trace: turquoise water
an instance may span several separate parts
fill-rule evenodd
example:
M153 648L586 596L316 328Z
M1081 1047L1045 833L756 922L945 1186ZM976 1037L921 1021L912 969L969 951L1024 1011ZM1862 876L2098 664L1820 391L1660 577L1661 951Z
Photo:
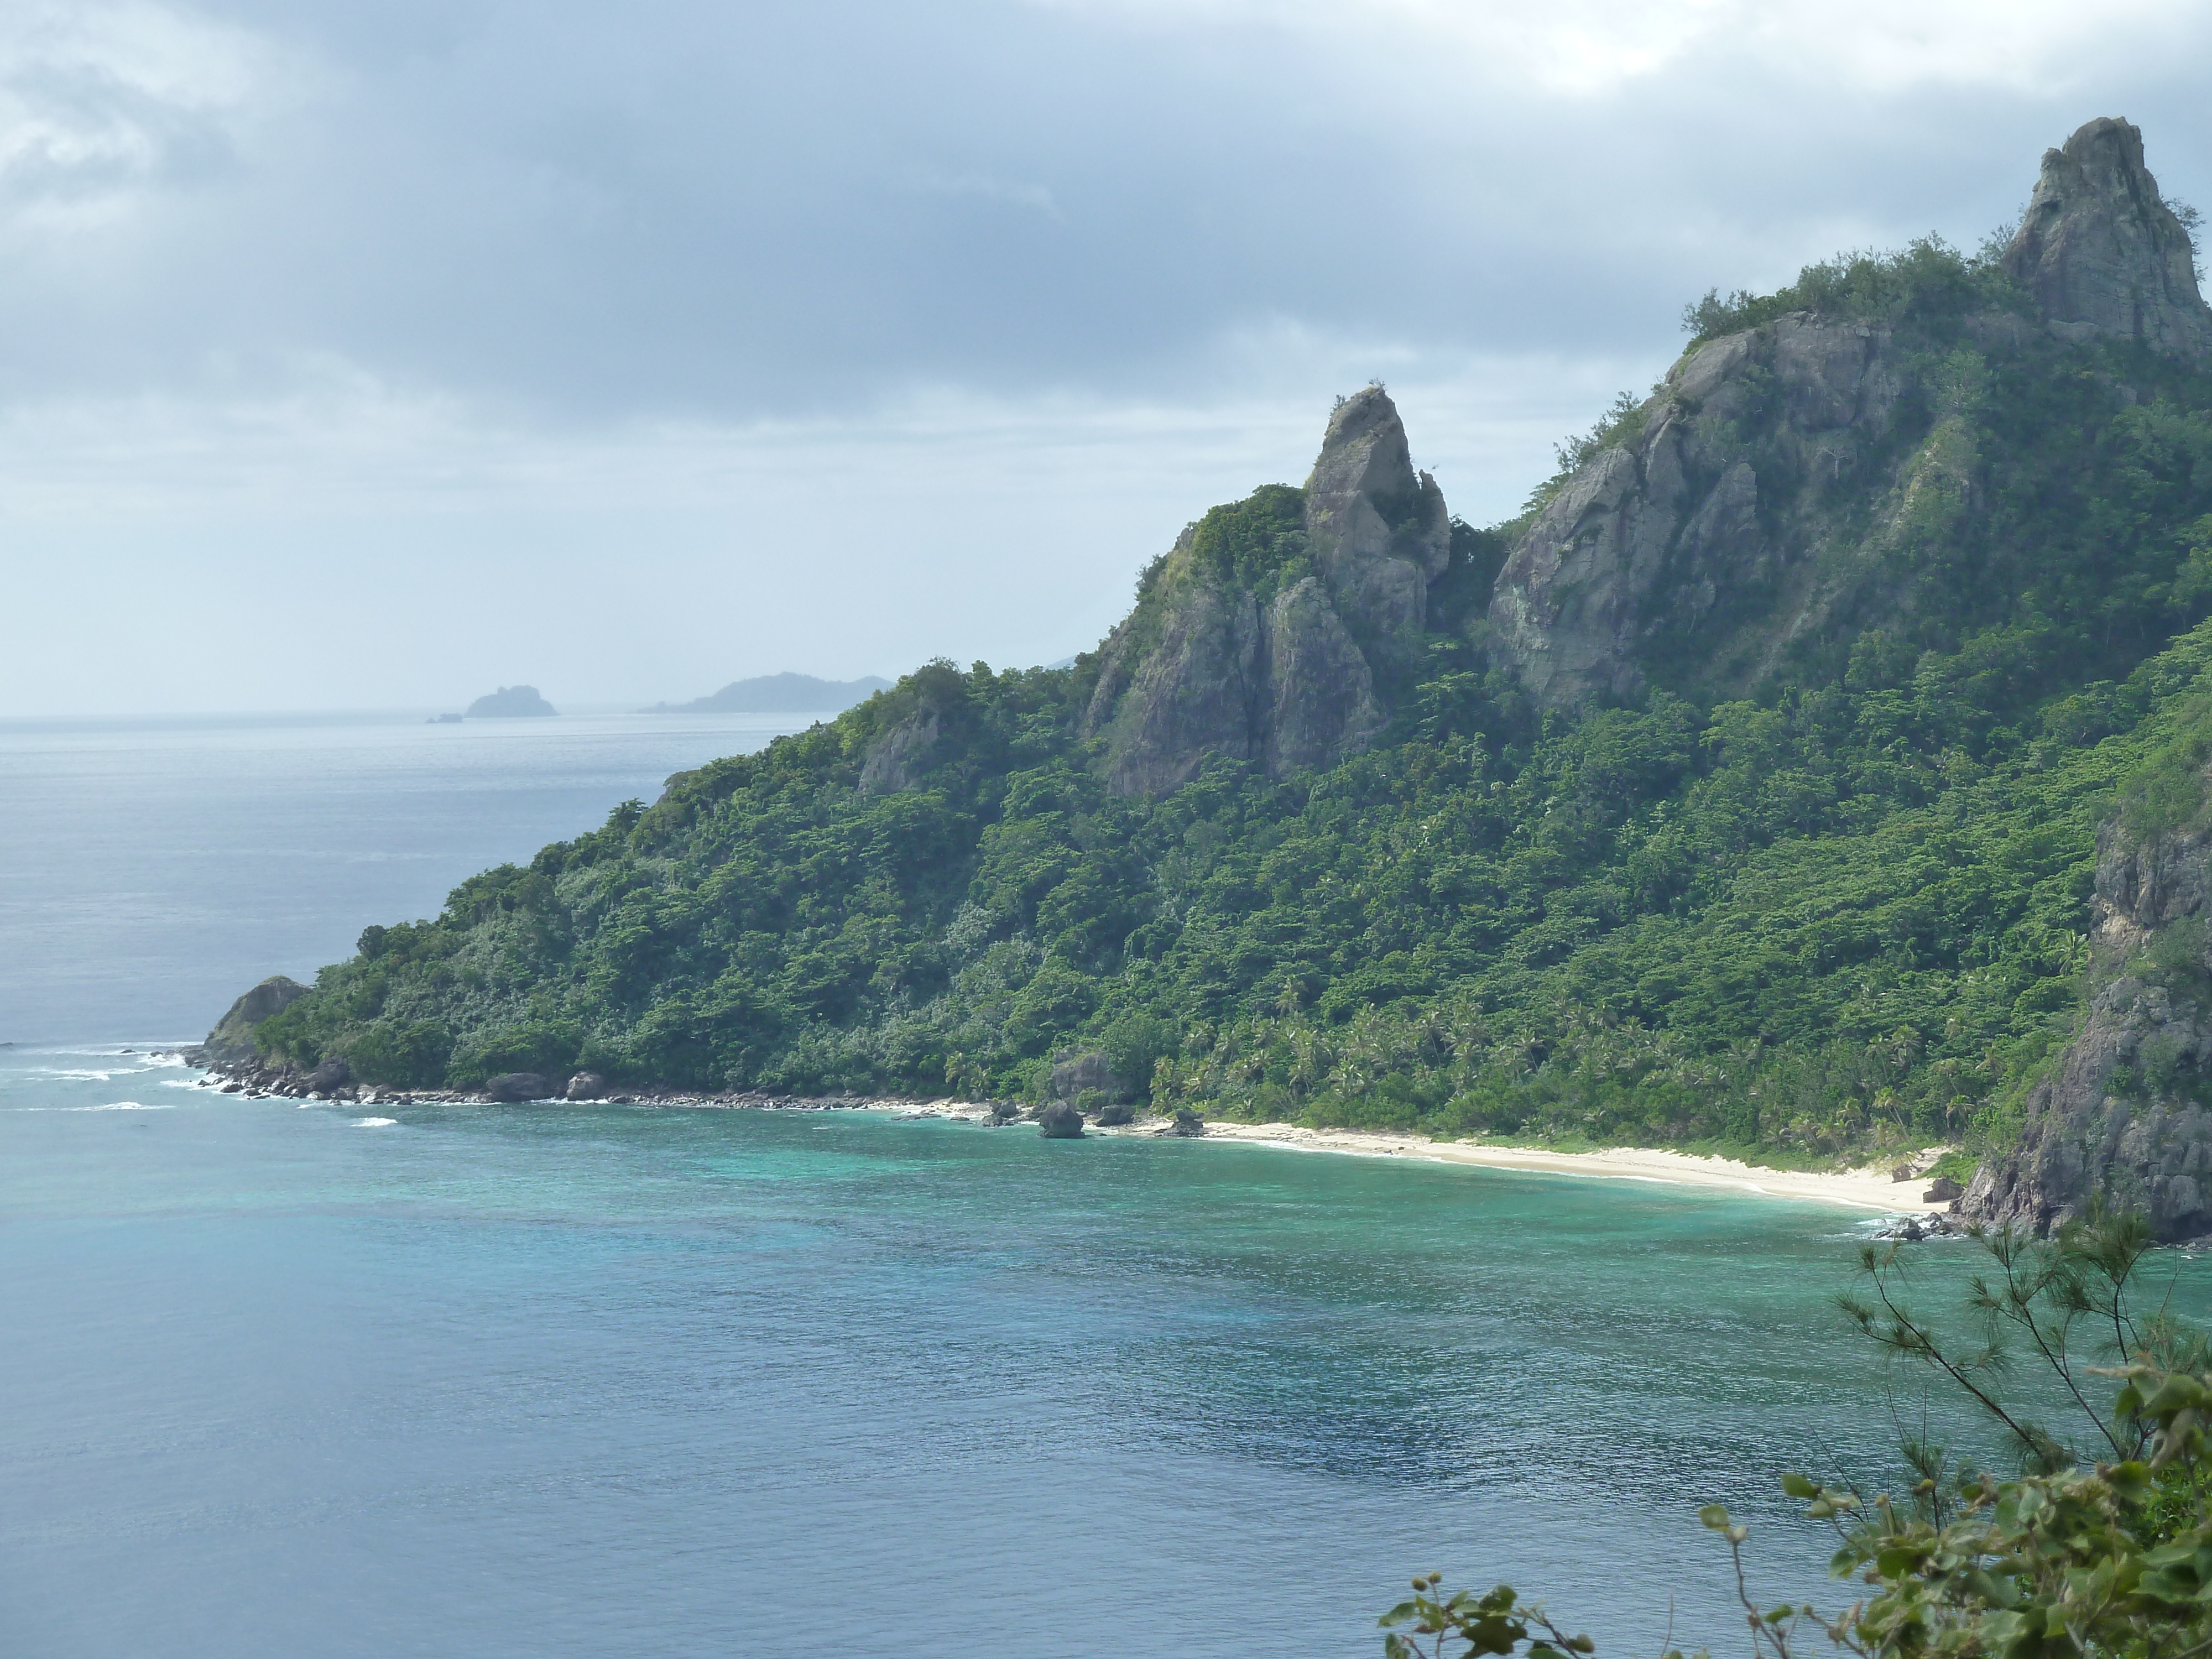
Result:
M768 735L665 719L445 726L368 719L1 726L0 1087L0 1652L59 1659L769 1656L843 1647L931 1656L1373 1655L1373 1620L1415 1570L1521 1583L1619 1654L1656 1652L1670 1616L1682 1646L1737 1640L1719 1553L1693 1512L1717 1498L1752 1518L1762 1588L1778 1596L1818 1580L1829 1546L1778 1499L1780 1467L1880 1472L1892 1430L1880 1372L1830 1305L1851 1279L1860 1227L1847 1212L1670 1187L1374 1162L1243 1146L1038 1136L866 1115L532 1107L349 1109L223 1097L120 1048L203 1033L246 983L336 957L366 922L430 913L459 877L586 827L665 774ZM1970 1265L1962 1249L1923 1250L1932 1302ZM2185 1308L2207 1305L2204 1273L2178 1258Z
M769 1655L872 1632L918 1655L1357 1653L1376 1651L1371 1620L1413 1570L1522 1583L1618 1651L1654 1651L1674 1606L1677 1639L1729 1639L1719 1560L1693 1510L1718 1497L1755 1518L1766 1581L1778 1591L1815 1577L1827 1546L1775 1499L1771 1474L1815 1448L1841 1464L1878 1464L1887 1431L1875 1369L1825 1304L1849 1279L1857 1228L1847 1213L1655 1185L1417 1166L1231 1145L1038 1136L862 1114L543 1107L358 1109L222 1097L132 1055L17 1051L0 1055L1 1454L10 1471L0 1530L0 1593L10 1651L61 1655Z

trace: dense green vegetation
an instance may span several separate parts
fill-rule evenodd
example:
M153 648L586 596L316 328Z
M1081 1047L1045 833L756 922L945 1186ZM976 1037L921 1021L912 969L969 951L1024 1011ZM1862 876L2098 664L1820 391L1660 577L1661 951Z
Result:
M1960 330L1964 306L2002 301L1989 269L1928 242L1893 259L1814 267L1792 290L1692 323L1698 329L1822 305L1913 320L1920 403L1899 440L1905 504L1874 544L1884 610L1841 619L1748 696L1722 701L1662 659L1634 705L1541 715L1481 657L1476 627L1510 530L1458 528L1426 659L1382 743L1330 772L1278 781L1221 757L1158 802L1108 795L1076 731L1098 666L1012 672L933 664L829 725L676 779L656 805L629 804L598 830L464 884L434 921L377 928L260 1037L296 1061L340 1054L374 1082L465 1085L504 1071L588 1067L637 1085L1040 1096L1056 1055L1100 1051L1126 1095L1212 1113L1568 1138L1712 1141L1814 1155L1850 1144L2003 1130L2021 1088L2070 1022L2082 967L2095 828L2150 758L2196 752L2212 614L2212 380L2133 351L2042 345L1986 356ZM1297 490L1277 485L1207 515L1193 533L1212 577L1268 589L1304 573ZM871 746L927 714L938 734L913 787L871 794L860 783ZM1132 627L1155 625L1159 563L1146 571Z

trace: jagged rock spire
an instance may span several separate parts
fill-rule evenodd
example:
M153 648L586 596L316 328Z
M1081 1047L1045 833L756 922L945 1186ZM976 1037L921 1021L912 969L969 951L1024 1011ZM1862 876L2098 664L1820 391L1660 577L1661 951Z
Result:
M1307 487L1305 516L1310 552L1346 624L1377 667L1407 666L1419 656L1428 586L1449 563L1449 516L1441 490L1430 475L1414 471L1401 418L1385 389L1376 384L1336 406Z
M2100 118L2081 127L2061 149L2048 150L2026 215L2004 257L2005 270L2028 291L2052 332L2074 342L2112 336L2137 340L2162 350L2195 355L2212 352L2212 311L2201 297L2188 234L2163 198L2145 165L2141 132L2124 118Z
M1082 730L1106 739L1105 777L1116 792L1159 795L1182 784L1211 752L1259 762L1275 777L1303 767L1326 767L1364 747L1386 724L1392 690L1419 661L1430 584L1449 567L1451 529L1444 499L1434 479L1412 467L1404 427L1389 394L1376 385L1337 404L1304 496L1304 552L1314 574L1296 574L1260 592L1203 568L1194 557L1194 526L1176 543L1158 579L1149 611L1127 618L1102 647L1099 676Z

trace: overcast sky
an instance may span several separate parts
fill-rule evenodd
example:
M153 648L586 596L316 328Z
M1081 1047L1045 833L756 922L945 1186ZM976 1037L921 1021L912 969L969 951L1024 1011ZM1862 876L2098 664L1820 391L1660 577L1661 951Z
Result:
M2212 2L1734 3L1729 0L811 0L805 5L574 0L0 0L0 557L9 612L0 714L453 706L498 684L532 682L563 707L689 698L750 673L896 674L933 655L1034 664L1091 646L1125 607L1136 570L1208 505L1306 473L1334 394L1383 378L1455 511L1479 523L1508 515L1548 469L1551 444L1672 361L1682 304L1710 287L1772 288L1810 258L1936 230L1969 247L2025 201L2042 150L2098 114L2135 119L2166 193L2212 206Z

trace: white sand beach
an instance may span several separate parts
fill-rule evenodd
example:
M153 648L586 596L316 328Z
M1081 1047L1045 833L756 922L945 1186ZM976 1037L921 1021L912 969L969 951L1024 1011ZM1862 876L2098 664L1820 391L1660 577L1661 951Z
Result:
M1209 1121L1203 1139L1272 1144L1292 1150L1416 1160L1555 1174L1724 1189L1765 1196L1826 1203L1883 1214L1929 1214L1948 1207L1923 1200L1930 1178L1893 1181L1890 1170L1897 1160L1861 1169L1816 1172L1771 1170L1727 1158L1653 1149L1613 1148L1577 1152L1492 1145L1473 1139L1442 1142L1408 1133L1305 1127L1284 1123L1248 1124ZM978 1103L937 1102L900 1108L921 1115L987 1119L989 1109ZM1152 1117L1120 1129L1088 1128L1090 1134L1158 1134L1169 1121ZM1911 1160L1923 1166L1943 1148L1930 1147Z

